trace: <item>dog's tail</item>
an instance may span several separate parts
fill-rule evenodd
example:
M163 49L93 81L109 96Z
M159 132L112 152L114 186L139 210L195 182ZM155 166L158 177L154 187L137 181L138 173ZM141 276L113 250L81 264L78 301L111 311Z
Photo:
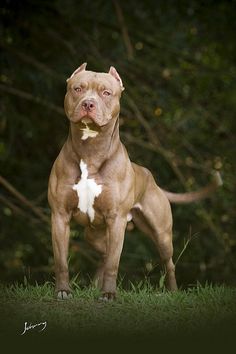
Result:
M199 201L208 197L220 186L223 185L223 182L220 174L217 170L214 174L214 176L213 181L204 187L197 191L184 193L174 193L164 190L163 191L167 197L170 202L173 203L185 204Z

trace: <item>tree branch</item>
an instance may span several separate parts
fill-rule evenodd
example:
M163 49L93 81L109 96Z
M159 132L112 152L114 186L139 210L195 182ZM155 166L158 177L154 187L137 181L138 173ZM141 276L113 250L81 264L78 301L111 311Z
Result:
M118 20L119 24L120 24L121 30L123 37L124 42L127 52L127 56L129 60L132 60L134 57L134 52L132 44L129 36L127 27L126 26L124 17L122 9L119 3L119 1L115 0L113 0L113 4L114 4Z
M61 82L66 80L66 78L63 74L59 74L55 71L53 70L45 64L40 62L31 56L17 50L13 47L2 42L1 41L0 46L9 52L17 56L23 61L35 67L41 71L42 71Z
M49 224L50 220L48 216L47 216L42 212L40 208L37 207L22 194L11 184L3 177L0 174L0 184L2 184L4 188L5 188L15 197L23 204L32 210L33 212L40 220Z
M187 184L184 176L178 167L173 161L173 158L171 153L163 148L157 136L153 131L153 130L147 120L146 120L136 104L135 103L133 99L128 95L126 95L126 98L130 107L133 111L135 114L135 116L142 126L143 126L147 133L149 139L151 143L159 153L162 157L163 156L174 172L183 186L187 189Z
M29 215L23 210L2 195L0 193L0 201L8 207L17 215L19 215L28 219L29 217ZM31 221L35 223L35 222L39 222L39 220L32 217L30 217Z
M0 89L1 91L9 93L13 95L36 103L46 107L49 109L54 111L61 115L65 115L64 111L62 108L55 105L39 97L35 97L35 96L29 93L12 87L2 84L0 84Z

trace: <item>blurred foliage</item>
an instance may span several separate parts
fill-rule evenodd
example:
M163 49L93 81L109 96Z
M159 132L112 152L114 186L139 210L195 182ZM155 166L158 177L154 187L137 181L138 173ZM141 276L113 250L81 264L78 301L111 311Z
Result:
M46 197L47 182L51 167L67 135L68 123L63 112L63 100L65 92L65 79L82 63L88 61L88 69L96 71L107 71L111 64L115 66L121 75L126 89L121 102L121 136L133 161L144 165L152 171L160 186L172 191L195 190L208 182L214 169L220 170L224 181L224 186L208 200L186 206L173 206L175 260L181 251L187 238L195 235L178 263L177 276L180 284L204 281L235 283L236 255L235 155L236 97L235 1L135 1L92 1L2 0L1 5L1 65L0 88L1 92L0 151L1 175L46 214L50 213ZM1 251L0 255L1 279L10 279L24 275L46 279L52 275L53 263L49 226L38 219L21 201L0 185ZM135 229L127 234L121 264L121 273L130 279L146 275L156 279L160 271L155 249L149 241ZM73 223L70 263L72 273L80 272L82 276L93 271L97 257L83 241L81 228Z

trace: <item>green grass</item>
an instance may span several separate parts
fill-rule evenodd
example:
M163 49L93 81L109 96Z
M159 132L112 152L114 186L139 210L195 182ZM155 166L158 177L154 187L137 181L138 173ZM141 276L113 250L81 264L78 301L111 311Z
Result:
M74 282L73 300L59 301L53 298L53 286L49 283L33 286L26 283L6 287L2 285L0 289L1 297L0 313L1 313L0 331L3 335L9 333L19 335L23 330L25 321L32 324L47 321L47 328L40 334L37 329L27 332L24 336L51 336L63 334L75 335L79 338L89 337L114 336L137 337L146 335L157 337L184 334L185 336L194 334L198 332L220 332L227 327L236 329L236 289L223 286L198 286L173 293L156 289L147 282L142 282L136 285L131 284L131 291L126 291L119 287L116 301L105 303L99 301L99 291L93 287L83 288Z

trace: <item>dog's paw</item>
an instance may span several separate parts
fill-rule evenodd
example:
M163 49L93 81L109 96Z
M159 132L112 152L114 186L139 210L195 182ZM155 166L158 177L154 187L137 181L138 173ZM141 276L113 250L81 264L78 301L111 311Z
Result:
M57 299L60 300L67 300L72 298L72 295L69 291L61 290L57 292Z
M108 301L112 301L116 299L116 295L115 293L107 292L105 293L103 293L101 297L100 296L99 301L107 302Z

